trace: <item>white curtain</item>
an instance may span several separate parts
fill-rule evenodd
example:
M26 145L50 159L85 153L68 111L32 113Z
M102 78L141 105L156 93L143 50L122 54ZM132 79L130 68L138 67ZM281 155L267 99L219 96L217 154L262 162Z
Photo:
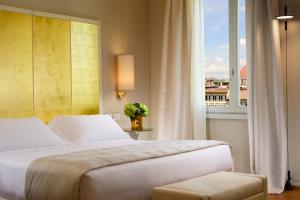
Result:
M206 121L205 98L205 92L203 44L203 0L167 0L164 29L162 57L161 76L159 96L158 123L158 139L206 139Z
M268 176L268 187L270 193L281 193L284 189L285 182L287 177L287 137L286 128L285 105L282 86L280 63L281 63L280 56L279 25L273 14L274 0L247 0L246 8L247 30L246 36L247 38L247 60L249 87L249 107L248 114L250 141L250 148L251 168L253 173L264 175Z

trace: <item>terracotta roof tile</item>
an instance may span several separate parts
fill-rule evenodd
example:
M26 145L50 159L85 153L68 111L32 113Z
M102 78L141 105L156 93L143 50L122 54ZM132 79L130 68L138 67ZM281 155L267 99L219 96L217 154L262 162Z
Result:
M240 78L243 79L247 79L247 72L246 65L245 65L241 68L240 73Z
M206 93L219 93L223 94L228 92L229 89L226 87L222 88L224 87L210 87L206 88Z

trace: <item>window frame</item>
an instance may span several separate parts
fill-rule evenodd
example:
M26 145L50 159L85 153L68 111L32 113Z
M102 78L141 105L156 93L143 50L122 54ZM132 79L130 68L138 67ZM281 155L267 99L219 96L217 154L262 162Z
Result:
M240 88L239 59L240 54L239 53L240 48L239 19L239 0L228 0L229 8L228 14L229 26L229 70L230 74L229 79L230 83L229 84L229 90L230 94L229 105L225 107L217 107L213 106L211 107L207 106L207 110L208 118L231 118L235 119L238 116L242 116L237 118L245 119L244 115L247 114L247 106L240 106L240 97L239 99L240 92ZM232 115L237 114L235 117ZM215 114L220 114L219 116ZM225 116L228 114L228 117Z

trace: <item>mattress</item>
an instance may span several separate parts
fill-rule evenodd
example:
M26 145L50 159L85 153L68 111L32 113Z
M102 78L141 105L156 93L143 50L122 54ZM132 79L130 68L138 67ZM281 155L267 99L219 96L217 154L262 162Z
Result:
M230 171L232 168L232 159L230 149L228 145L222 145L200 150L164 157L119 165L102 168L91 171L84 176L81 181L80 190L81 199L86 200L146 200L151 199L151 194L153 187L160 186L200 176L218 171ZM139 143L147 141L136 141L129 139L123 140L115 140L91 143L82 145L73 145L58 147L19 150L13 151L0 152L0 196L12 200L22 200L26 198L24 193L26 170L32 161L42 157L67 153L78 151L98 148L109 147Z

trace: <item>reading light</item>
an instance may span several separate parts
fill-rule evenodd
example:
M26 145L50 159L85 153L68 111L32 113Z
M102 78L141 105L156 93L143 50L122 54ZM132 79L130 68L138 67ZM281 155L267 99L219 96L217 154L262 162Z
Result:
M283 15L281 16L277 16L276 19L281 20L288 20L294 18L294 16L292 15Z
M284 7L284 15L280 15L276 17L276 19L281 20L285 20L285 30L287 30L287 21L294 18L294 16L292 15L288 15L288 9L286 4Z
M286 115L287 113L286 118L287 116L286 122L287 138L289 134L288 119L289 108L288 105L288 36L287 32L288 24L288 20L289 20L295 17L292 15L288 15L287 2L286 0L285 2L284 11L284 15L280 15L276 17L279 20L284 20L285 26L285 36L286 40L285 53L285 88L286 86L285 91ZM290 191L293 190L293 187L291 183L291 175L289 167L289 165L288 164L288 168L287 179L285 185L285 189L286 191ZM287 154L288 159L286 160L289 160L289 151ZM287 148L289 147L289 143L287 140Z
M134 56L132 55L122 55L118 56L118 69L117 88L117 98L122 99L126 96L127 92L130 91L134 90Z

